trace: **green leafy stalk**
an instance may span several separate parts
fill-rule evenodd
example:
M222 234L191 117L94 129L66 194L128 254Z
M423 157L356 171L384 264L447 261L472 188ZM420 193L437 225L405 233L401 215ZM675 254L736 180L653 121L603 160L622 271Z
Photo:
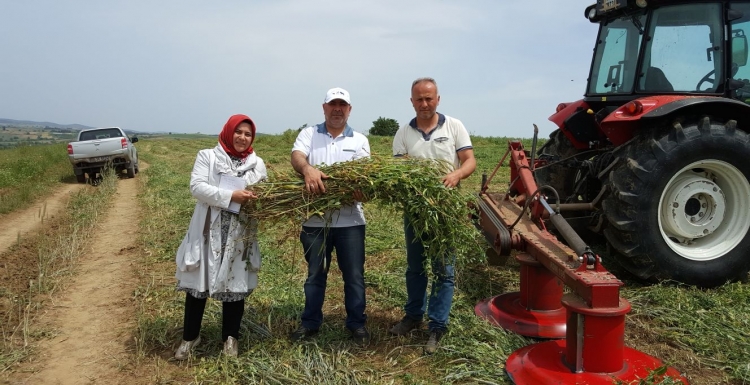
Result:
M471 204L477 197L456 188L446 188L440 179L450 169L450 165L443 161L427 159L382 157L374 156L353 161L321 166L320 170L331 178L325 180L326 194L312 195L305 190L303 177L295 173L276 173L273 182L250 186L259 198L244 205L242 210L249 216L264 221L289 221L301 222L313 215L322 215L353 203L355 190L362 192L367 200L390 205L407 212L416 235L422 239L426 258L442 258L450 254L456 254L457 262L474 262L483 257L479 243L480 235L472 220Z

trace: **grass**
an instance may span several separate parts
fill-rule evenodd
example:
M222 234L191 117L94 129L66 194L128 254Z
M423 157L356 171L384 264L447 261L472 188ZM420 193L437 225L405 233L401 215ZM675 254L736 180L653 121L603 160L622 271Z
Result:
M623 295L630 300L633 307L629 320L634 327L647 328L661 336L661 341L672 344L695 353L700 364L705 366L724 369L733 377L746 381L750 379L750 300L750 286L744 283L730 283L716 289L708 290L664 284L650 287L626 288Z
M463 292L457 294L452 338L446 337L445 353L428 359L422 356L421 346L427 335L416 335L414 339L387 336L387 329L400 318L405 294L403 272L405 261L401 213L388 206L367 203L365 211L368 222L366 281L368 289L368 323L375 343L368 349L360 349L351 344L344 329L343 290L339 273L334 268L330 275L326 303L326 318L320 334L313 344L294 345L285 338L297 326L304 299L302 290L306 269L297 232L289 232L284 224L266 227L261 222L260 241L264 257L260 285L248 299L248 312L243 323L240 360L229 364L217 357L221 348L220 325L220 306L214 300L208 303L202 334L207 343L200 352L199 359L191 363L193 380L199 383L245 383L260 380L271 383L303 383L326 377L330 383L427 383L465 381L471 378L483 378L491 382L503 377L501 362L515 349L528 343L524 338L490 327L473 315L474 298L467 298ZM143 341L141 355L168 358L180 336L183 294L174 292L174 252L185 231L194 204L187 187L192 163L198 150L213 146L214 142L165 140L140 143L140 155L148 164L146 188L141 198L148 216L142 220L143 243L148 245L147 264L143 265L140 293L147 293L139 318L139 334ZM289 152L294 138L282 136L262 137L255 147L272 172L288 171ZM458 276L458 287L474 285L477 273L467 271ZM377 153L388 154L383 142L375 147ZM460 338L465 332L479 338L470 340ZM470 357L461 351L472 351Z
M226 359L221 356L220 328L221 310L216 300L208 302L202 333L206 345L199 349L197 358L158 380L229 384L253 383L404 384L462 383L510 384L503 370L505 360L515 350L536 341L491 326L474 315L473 307L479 300L518 289L518 266L512 261L502 268L481 264L461 267L457 273L457 289L451 314L451 327L437 355L423 357L421 347L427 336L419 333L409 337L390 337L386 330L402 316L401 308L406 297L404 283L405 254L400 212L387 204L366 203L365 212L368 221L366 279L368 306L368 324L374 342L364 350L351 344L343 326L344 317L342 283L336 267L330 273L321 334L311 343L291 344L286 337L297 326L304 299L302 289L306 268L297 234L284 225L261 226L260 239L263 258L259 287L248 298L238 359ZM699 290L670 285L641 286L629 281L622 294L634 304L628 319L627 345L657 356L691 376L693 384L737 383L749 381L747 305L750 301L748 285L732 284L713 290ZM165 140L142 143L141 157L150 164L147 185L141 198L147 208L142 224L148 264L143 266L143 287L150 293L142 308L138 330L144 341L140 355L168 361L180 336L183 296L174 291L174 252L185 231L194 204L187 187L193 160L198 149L213 147L214 140L192 141ZM268 165L271 172L288 172L293 133L263 137L253 146ZM473 176L462 183L465 190L477 190L483 173L491 173L504 150L508 139L476 138L474 144L479 167ZM389 155L390 138L371 138L372 154ZM660 379L656 371L642 384L673 384L671 379ZM508 183L504 168L496 177L496 183Z
M73 171L67 157L66 144L53 144L55 145L23 146L7 149L0 149L0 215L24 208L31 204L35 199L48 194L59 186L59 182L66 182L75 181Z
M449 331L435 356L423 356L421 347L427 339L426 332L404 337L390 337L386 330L402 316L401 308L406 297L404 283L405 254L400 211L388 205L367 202L364 210L368 221L366 274L368 326L374 339L368 348L355 347L344 328L343 289L339 271L334 267L330 274L321 333L311 343L291 344L286 337L297 326L304 299L302 287L307 269L294 225L261 223L260 238L263 259L259 287L248 297L240 342L240 356L234 360L221 356L221 305L212 299L208 303L201 333L204 340L194 359L181 364L170 359L181 336L184 296L174 290L174 255L188 224L195 203L188 190L189 176L197 151L215 146L215 138L183 139L167 137L138 142L140 158L150 166L139 176L141 213L139 242L144 249L138 269L139 285L134 290L138 305L135 360L138 373L148 372L150 383L246 384L251 383L286 384L309 383L340 384L511 384L504 371L504 362L513 351L537 341L492 326L474 315L474 305L482 299L518 289L518 265L512 260L500 268L483 264L465 265L457 269L457 286ZM627 315L626 345L658 357L687 375L692 384L744 384L750 382L750 285L738 282L707 291L668 283L647 286L627 280L621 295L632 303L634 309ZM254 146L269 167L270 174L289 171L289 158L295 132L261 137ZM473 138L479 167L473 176L461 183L466 191L477 191L483 173L490 174L505 150L506 138ZM23 323L3 327L6 342L0 355L0 367L6 368L30 352L22 345ZM373 154L390 155L390 138L370 138ZM673 380L660 378L657 370L637 384L674 384ZM13 306L3 315L14 314L19 321L26 313L26 305ZM51 265L44 276L66 275L71 272ZM493 183L507 183L507 172L502 168ZM2 299L17 291L0 284ZM31 285L54 293L55 285ZM70 214L73 222L92 220ZM33 312L28 312L26 324L33 323ZM67 226L63 233L76 232Z

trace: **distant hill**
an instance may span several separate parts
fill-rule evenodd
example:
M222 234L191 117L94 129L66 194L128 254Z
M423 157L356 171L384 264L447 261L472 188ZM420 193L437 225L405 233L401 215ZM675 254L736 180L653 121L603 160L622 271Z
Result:
M60 128L67 128L77 130L88 129L93 127L83 125L79 124L61 124L49 122L44 122L21 120L16 120L12 119L0 118L0 125L27 126L41 127Z
M23 131L54 131L58 130L75 132L76 133L81 130L87 129L98 128L79 124L62 124L51 122L46 122L22 120L17 120L4 118L0 118L0 126L15 127ZM122 127L129 135L133 134L140 135L164 135L181 134L180 132L170 131L141 131ZM186 134L188 135L218 136L218 131L217 133L207 134ZM266 134L258 133L258 137ZM0 142L4 141L0 135Z

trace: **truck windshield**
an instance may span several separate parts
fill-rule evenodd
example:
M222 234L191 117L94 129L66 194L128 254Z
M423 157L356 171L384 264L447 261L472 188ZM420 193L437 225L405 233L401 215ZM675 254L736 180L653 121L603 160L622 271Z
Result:
M82 132L79 139L80 141L102 139L113 138L118 137L122 137L121 131L115 128L111 128L113 129L108 129L94 130Z

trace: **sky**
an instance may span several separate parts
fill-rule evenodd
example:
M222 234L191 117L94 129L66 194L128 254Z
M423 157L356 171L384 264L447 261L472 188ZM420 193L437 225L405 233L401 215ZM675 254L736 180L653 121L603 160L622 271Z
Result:
M348 125L365 134L379 117L396 119L402 126L415 116L409 99L412 80L423 76L436 79L441 97L438 111L461 120L471 135L487 137L532 137L535 123L544 137L556 128L548 119L559 103L582 99L598 27L584 19L584 9L595 0L409 0L353 1L319 0L150 0L108 1L86 0L0 0L0 118L96 126L119 126L126 130L217 134L230 116L239 112L250 116L261 133L275 134L324 121L322 104L327 89L340 86L350 92L353 106Z

